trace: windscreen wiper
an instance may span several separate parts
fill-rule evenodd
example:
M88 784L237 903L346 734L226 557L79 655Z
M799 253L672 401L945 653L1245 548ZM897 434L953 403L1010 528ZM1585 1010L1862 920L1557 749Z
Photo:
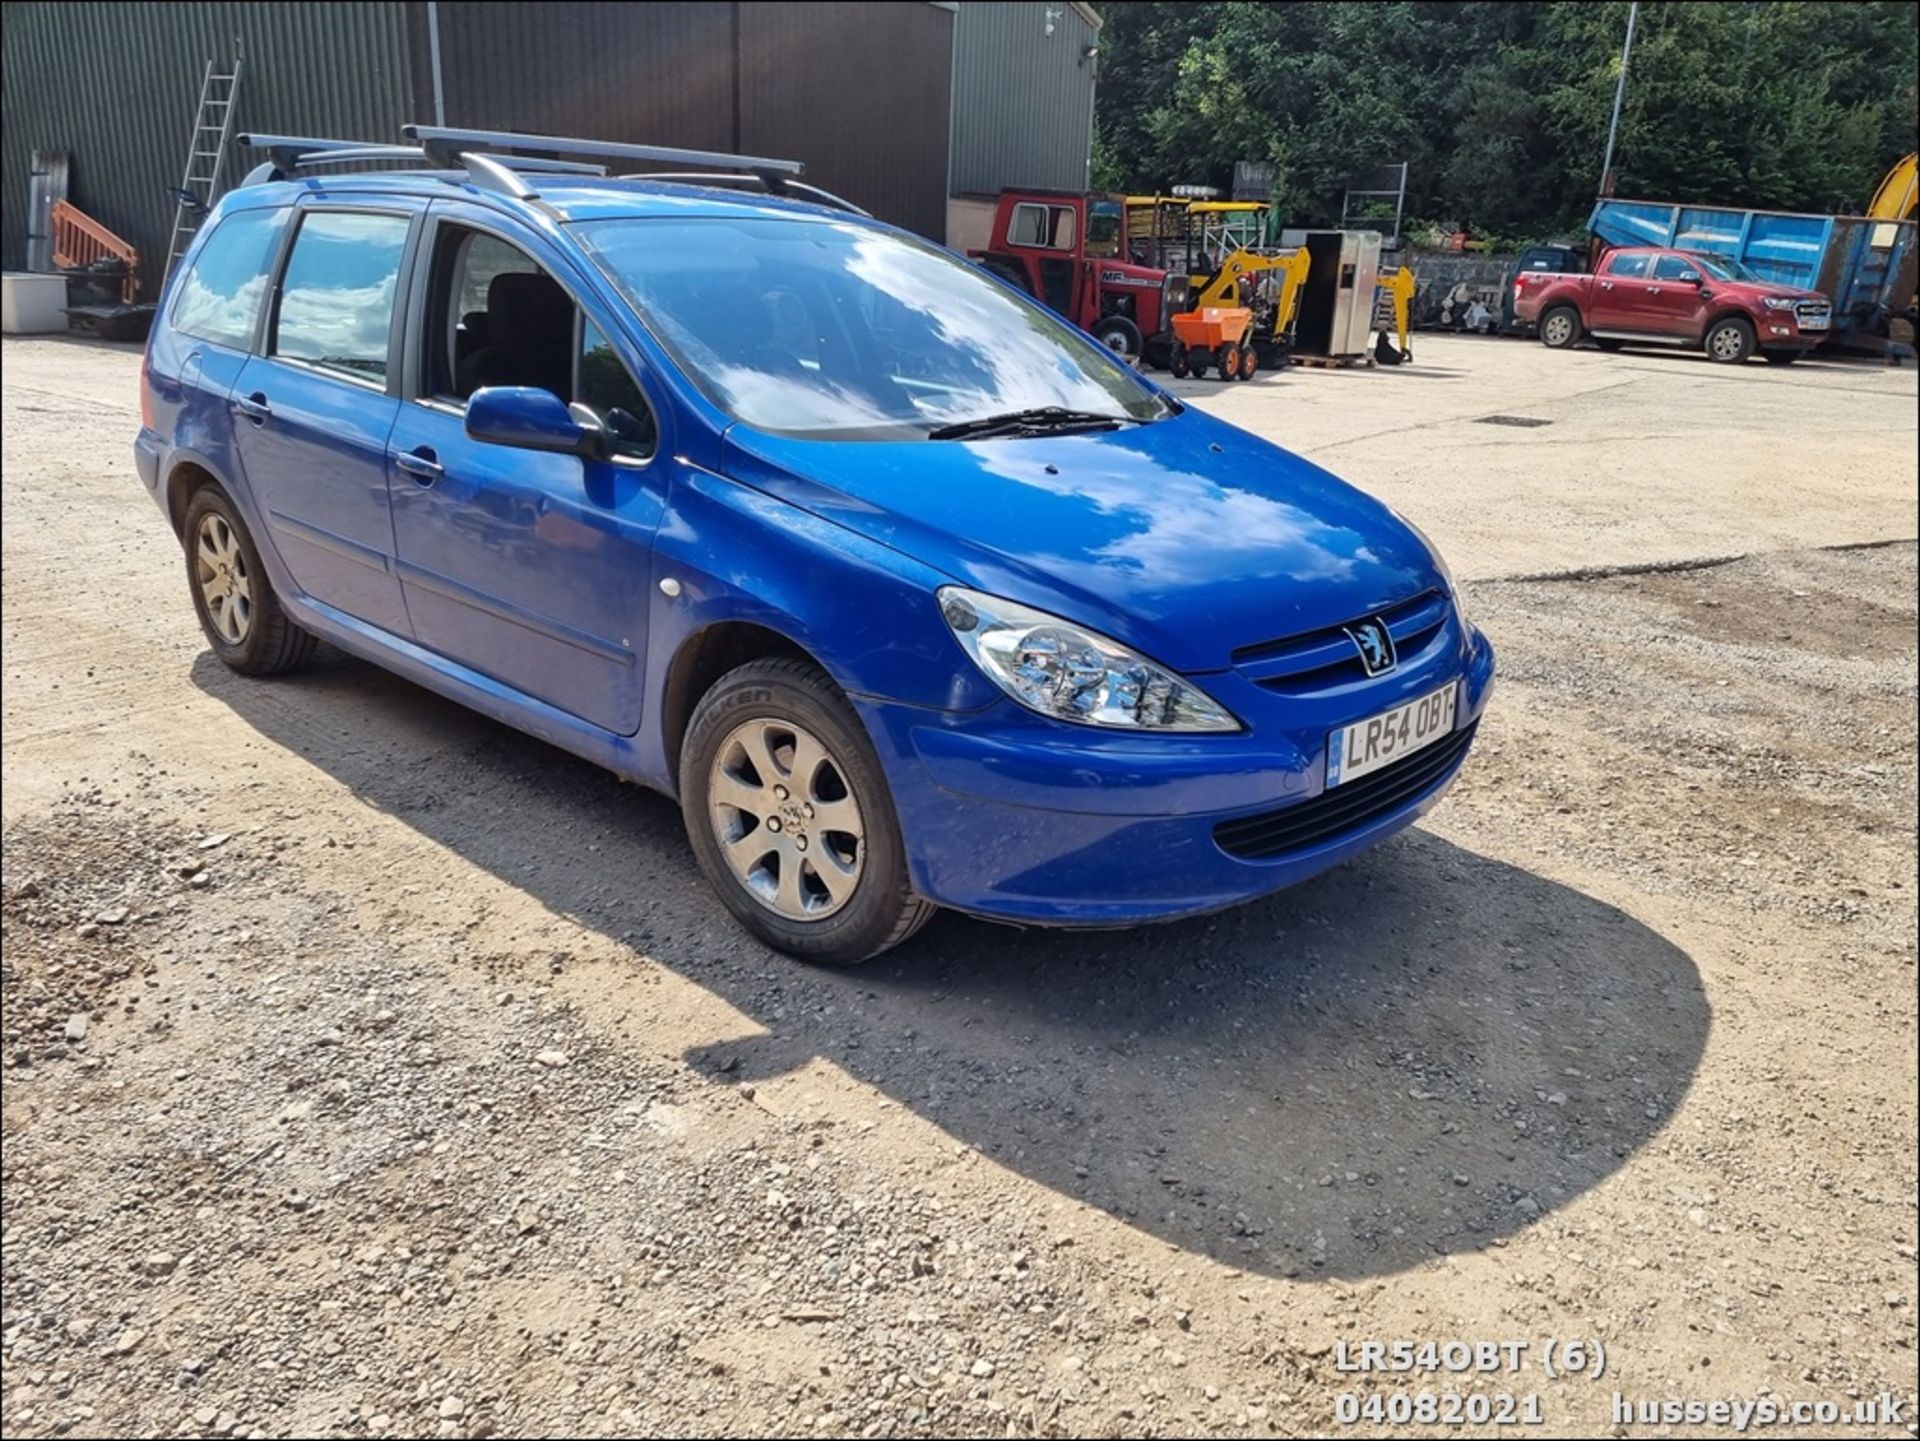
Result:
M936 427L927 433L930 440L947 440L1023 434L1061 433L1075 431L1116 429L1121 425L1139 423L1134 417L1076 410L1055 406L1044 406L998 414Z

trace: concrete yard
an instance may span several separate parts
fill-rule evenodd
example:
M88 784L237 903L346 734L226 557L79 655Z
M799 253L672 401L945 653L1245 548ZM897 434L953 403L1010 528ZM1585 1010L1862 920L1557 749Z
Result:
M1415 334L1413 366L1322 370L1297 367L1240 384L1190 379L1173 387L1224 418L1294 449L1387 500L1433 535L1462 579L1687 560L1764 550L1907 538L1916 535L1915 370L1815 359L1782 369L1756 361L1734 370L1690 353L1657 350L1552 352L1532 341ZM1491 417L1544 421L1546 425L1514 426Z
M1027 933L948 916L865 970L809 970L748 942L700 884L673 805L363 664L337 657L282 681L244 681L214 662L193 619L177 545L134 475L138 352L65 339L4 345L4 1430L11 1435L1185 1434L1325 1434L1347 1406L1432 1392L1538 1406L1536 1434L1607 1433L1613 1399L1902 1400L1900 1422L1795 1434L1910 1435L1915 1403L1916 371L1855 364L1719 367L1691 355L1553 353L1534 343L1416 335L1413 367L1179 383L1180 393L1378 493L1437 539L1500 652L1502 681L1461 782L1424 823L1367 856L1281 897L1205 920L1116 934ZM1395 1375L1341 1371L1339 1346L1398 1339L1526 1342L1520 1371ZM1543 1371L1546 1342L1602 1343L1605 1377Z

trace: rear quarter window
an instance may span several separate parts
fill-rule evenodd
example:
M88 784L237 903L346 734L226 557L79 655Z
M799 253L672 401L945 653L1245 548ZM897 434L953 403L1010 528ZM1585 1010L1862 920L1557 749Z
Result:
M269 283L271 267L290 212L284 209L258 209L233 212L220 220L181 279L169 321L175 331L193 338L242 350L250 348Z

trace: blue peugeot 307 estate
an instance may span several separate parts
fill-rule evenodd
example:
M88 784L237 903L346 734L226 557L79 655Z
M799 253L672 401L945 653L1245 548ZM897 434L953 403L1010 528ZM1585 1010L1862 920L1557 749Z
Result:
M272 157L212 212L166 289L145 362L138 470L182 541L193 604L215 654L249 676L293 669L324 640L680 800L697 864L735 917L768 944L816 961L861 961L910 936L939 906L1029 924L1118 925L1206 912L1299 882L1401 829L1435 802L1462 764L1490 690L1494 659L1442 561L1411 524L1314 465L1178 402L1058 316L972 265L798 181L793 163L494 133L410 128L410 147L253 136ZM611 177L631 159L693 164L714 173Z

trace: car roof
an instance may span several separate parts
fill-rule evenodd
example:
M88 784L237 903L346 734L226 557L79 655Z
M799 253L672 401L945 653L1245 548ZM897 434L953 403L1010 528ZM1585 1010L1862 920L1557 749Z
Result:
M233 191L237 203L285 203L308 194L342 198L348 195L450 198L454 195L515 213L537 208L564 221L624 218L777 218L877 225L881 224L847 210L799 199L688 182L553 174L528 174L537 195L516 198L473 184L467 172L447 170L393 170L302 175L296 179L264 182Z

